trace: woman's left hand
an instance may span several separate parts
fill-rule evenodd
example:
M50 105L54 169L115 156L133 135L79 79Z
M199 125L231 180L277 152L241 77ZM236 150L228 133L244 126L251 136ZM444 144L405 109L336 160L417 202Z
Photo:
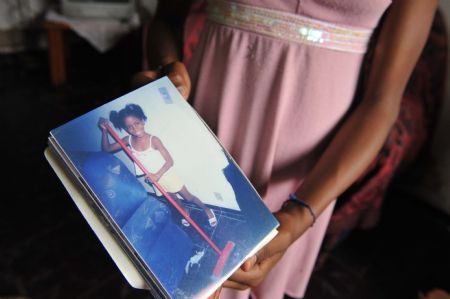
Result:
M299 214L305 215L302 207L295 205L289 206L275 213L274 215L280 223L277 236L253 256L246 261L224 284L225 287L241 290L254 287L260 284L265 277L282 257L288 248L310 225L309 220L307 216L299 217Z

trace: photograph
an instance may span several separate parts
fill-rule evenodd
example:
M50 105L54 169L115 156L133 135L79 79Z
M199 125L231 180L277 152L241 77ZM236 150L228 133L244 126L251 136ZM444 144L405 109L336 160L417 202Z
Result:
M0 0L0 118L5 137L1 149L4 183L0 222L0 299L416 299L450 299L450 0L55 0Z
M196 297L213 291L220 286L226 276L232 273L276 226L277 222L247 179L213 134L177 91L167 78L163 78L95 109L51 131L51 138L79 175L80 179L92 193L99 211L112 225L118 237L143 266L147 279L174 297Z

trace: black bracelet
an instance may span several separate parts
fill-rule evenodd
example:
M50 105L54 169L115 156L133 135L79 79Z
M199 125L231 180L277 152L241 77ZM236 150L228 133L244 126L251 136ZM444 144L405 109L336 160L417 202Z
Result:
M296 193L291 193L289 196L288 200L285 202L293 202L302 206L306 208L309 212L313 220L311 226L311 227L315 224L316 220L316 215L310 205L304 201L298 198L295 194Z

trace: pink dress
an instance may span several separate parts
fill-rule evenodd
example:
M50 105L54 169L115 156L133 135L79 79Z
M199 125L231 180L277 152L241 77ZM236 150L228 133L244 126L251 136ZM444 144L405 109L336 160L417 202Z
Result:
M302 27L297 30L301 33L310 32L304 43L258 31L271 21L270 17L258 21L259 25L237 23L233 20L226 24L211 20L206 21L202 34L189 66L189 71L192 79L194 106L217 135L222 143L252 182L272 211L278 210L291 192L296 190L321 153L329 135L344 116L352 102L364 51L349 51L322 46L321 31L307 31ZM374 29L391 1L384 0L238 0L244 8L238 6L238 10L244 11L243 21L252 19L247 17L246 5L268 9L261 14L281 13L282 18L302 16L369 32ZM303 298L334 204L331 204L320 216L315 225L291 246L280 261L257 288L250 290L254 299L264 298L271 299L283 298L284 293L294 297ZM221 298L248 298L250 291L237 291L223 288ZM247 25L254 29L246 30Z

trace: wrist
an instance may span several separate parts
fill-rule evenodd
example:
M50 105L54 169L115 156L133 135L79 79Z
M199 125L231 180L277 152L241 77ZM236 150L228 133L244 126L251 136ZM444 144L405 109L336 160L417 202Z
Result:
M296 193L291 193L288 198L283 204L283 208L291 213L296 215L296 217L300 217L302 219L308 219L310 225L308 226L312 227L315 224L317 217L315 212L311 206L305 201L299 198L294 194Z
M276 217L280 223L279 232L283 232L283 233L288 235L292 243L296 240L310 227L311 223L307 210L303 207L292 202L287 201L282 207L282 209L276 213L275 212Z
M307 209L312 219L312 222L311 227L314 225L317 219L316 213L309 203L305 201L302 199L298 198L296 194L295 193L291 193L289 196L288 200L303 207Z

